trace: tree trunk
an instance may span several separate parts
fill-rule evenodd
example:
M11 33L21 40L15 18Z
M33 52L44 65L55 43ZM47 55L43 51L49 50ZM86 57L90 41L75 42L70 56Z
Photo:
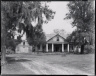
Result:
M35 53L37 50L37 44L35 47Z
M3 28L1 32L3 34L1 38L1 64L4 64L6 60L6 45L5 47L6 39L6 33L5 26L2 26Z
M84 45L85 44L81 45L81 53L79 54L84 54Z
M4 64L6 61L6 48L7 47L3 46L1 48L1 64Z
M1 65L5 63L6 59L5 55L6 57L6 50L5 43L6 41L5 42L6 38L6 27L5 29L6 23L6 17L4 16L6 16L4 12L6 11L1 11Z

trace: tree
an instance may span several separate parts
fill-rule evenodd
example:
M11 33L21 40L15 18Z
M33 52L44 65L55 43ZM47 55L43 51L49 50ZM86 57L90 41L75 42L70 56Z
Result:
M68 7L69 7L69 11L70 11L67 15L66 13L67 17L65 18L69 19L72 18L73 20L72 25L78 27L76 28L80 28L83 32L86 31L87 32L88 31L92 31L92 29L90 29L92 25L93 25L95 21L94 18L95 12L93 8L93 4L92 1L84 1L80 0L82 1L73 1L69 2Z
M27 34L27 39L28 39L29 44L34 45L34 46L37 46L38 44L44 44L46 39L45 39L45 35L42 28L42 24L47 22L53 18L53 14L55 13L52 10L48 9L48 6L45 5L45 6L42 7L40 2L36 2L37 3L33 2L33 5L32 4L30 4L31 6L30 7L31 10L33 8L33 11L32 12L34 13L32 14L32 19L33 21L36 21L36 19L38 20L37 25L35 27L32 27L32 29L34 30L29 33L30 35L28 36L28 34ZM44 14L46 18L46 21L43 20L43 16L42 16ZM34 8L34 7L32 7L32 6L37 6ZM31 29L31 28L30 28ZM28 33L28 32L27 32ZM33 38L34 37L34 38Z
M72 32L66 39L68 42L72 42L76 45L81 45L83 43L82 39L83 41L83 36L77 31L79 30L76 30Z
M36 2L29 1L31 2L22 1L16 2L17 1L11 2L6 2L8 1L4 2L2 0L1 5L1 17L2 15L1 20L1 24L2 28L1 32L2 50L1 48L2 52L2 60L5 61L5 57L6 47L5 48L6 44L5 44L7 40L8 39L6 39L8 31L12 31L9 33L11 33L17 30L20 34L22 30L24 31L23 34L25 33L27 34L27 38L34 38L33 33L33 27L31 23L33 21L37 19L38 17L38 21L37 26L38 26L37 31L39 31L42 27L43 21L44 23L42 16L42 14L44 14L46 18L47 21L48 19L48 21L52 19L53 17L54 12L51 10L46 6L42 7L44 6L41 6L41 2L37 1L39 2L36 1ZM10 37L9 37L10 39L12 38ZM14 36L13 34L12 36Z
M80 38L79 37L83 36L84 37L86 37L87 33L94 33L92 32L96 29L92 28L96 25L94 25L95 23L95 18L94 20L95 14L95 12L93 6L93 2L91 1L85 1L79 0L81 1L76 0L78 1L70 1L68 5L69 9L69 13L66 14L66 18L64 19L73 19L72 25L74 26L72 27L76 26L78 31L78 34L76 35L81 35L77 38L79 38L78 40L80 41ZM83 39L85 38L81 38Z
M32 35L34 37L27 37L27 40L30 45L38 46L36 45L40 44L44 44L46 40L46 39L45 35L43 31L36 31L35 27Z
M6 24L4 16L5 16L3 12L1 12L2 17L1 18L1 64L4 63L5 63L5 52L6 54L5 47L6 49L5 44L6 40L5 42L6 38L5 40L6 34L5 26L4 25Z
M76 33L76 30L72 32L66 39L67 42L74 42L75 37ZM74 37L74 38L73 39L73 37Z

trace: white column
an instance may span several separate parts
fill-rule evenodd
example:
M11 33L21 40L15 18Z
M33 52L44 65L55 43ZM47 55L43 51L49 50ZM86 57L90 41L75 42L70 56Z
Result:
M64 52L64 44L62 42L62 52Z
M48 44L46 44L46 52L48 52Z
M52 52L54 52L54 44L52 42Z
M68 43L67 47L68 53L69 51L69 45Z

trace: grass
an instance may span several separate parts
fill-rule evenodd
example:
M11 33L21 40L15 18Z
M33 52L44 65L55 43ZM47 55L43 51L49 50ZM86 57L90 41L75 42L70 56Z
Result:
M59 65L63 67L75 68L89 73L94 74L94 69L95 61L94 63L95 55L93 54L83 54L85 55L81 54L83 55L79 54L80 55L72 54L65 54L67 55L63 54L58 55L54 54L54 55L46 53L47 54L43 53L38 53L40 54L17 54L7 55L7 59L8 63L4 66L3 67L3 74L6 73L13 73L13 74L15 73L24 74L22 73L31 74L33 73L31 72L27 69L26 69L19 63L22 62L31 62L35 60L40 61L44 61L48 63L48 64L55 65ZM17 58L20 60L15 60L15 58ZM24 59L25 58L27 59ZM1 71L2 73L2 70Z
M2 75L7 74L21 74L25 73L28 74L32 74L32 71L28 70L19 63L21 62L30 61L26 59L20 59L18 60L13 57L8 57L6 58L7 60L7 64L2 66L1 70L1 74L4 74Z
M69 54L71 55L68 54L66 55L42 55L39 59L38 57L38 61L40 58L49 62L49 64L54 64L52 65L58 64L63 66L66 67L74 68L79 69L83 71L88 72L93 74L94 73L94 69L95 65L94 67L95 63L95 60L94 62L95 58L94 54L86 54L82 55L78 54L80 55L73 54Z
M68 55L61 57L63 56L57 56L59 57L55 56L50 58L47 58L47 60L54 64L59 64L66 67L75 68L82 70L87 72L94 73L94 63L95 65L94 60L95 58L93 54L88 54L90 55L85 54L87 55ZM92 57L92 55L93 55L93 56ZM45 59L46 59L46 58L45 57Z

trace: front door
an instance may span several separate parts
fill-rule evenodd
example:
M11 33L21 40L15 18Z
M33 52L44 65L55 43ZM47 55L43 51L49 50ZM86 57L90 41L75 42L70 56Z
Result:
M62 45L60 44L54 44L54 52L61 52L62 50Z
M56 51L54 52L58 52L59 50L59 46L54 47L57 49L55 49Z

